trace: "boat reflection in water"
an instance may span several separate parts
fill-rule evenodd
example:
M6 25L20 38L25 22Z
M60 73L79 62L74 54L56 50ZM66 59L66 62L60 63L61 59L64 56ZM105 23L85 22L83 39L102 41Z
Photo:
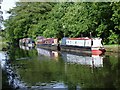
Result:
M17 75L19 74L15 71L15 67L17 70L17 67L19 67L18 63L17 65L14 65L14 67L8 62L6 61L9 61L8 54L5 52L0 52L0 63L3 70L4 68L4 70L7 74L7 80L9 81L7 81L9 85L12 89L13 90L45 90L43 89L47 90L45 89L50 90L56 89L55 90L57 89L55 88L59 88L60 90L60 88L64 90L69 90L67 88L69 87L67 86L62 82L52 81L50 83L46 83L38 82L34 85L30 86L26 84L28 83L25 83L25 82L21 80L20 75ZM53 54L56 55L56 54L57 53ZM7 87L6 88L7 90Z
M35 47L30 47L22 45L19 45L20 48L24 50L30 50L34 48Z
M60 90L78 90L86 88L107 88L112 87L114 88L119 86L118 83L120 82L115 82L119 79L117 77L118 75L117 68L119 64L118 65L117 56L114 60L114 56L111 55L110 57L102 56L89 54L89 56L87 53L87 55L80 53L60 52L52 51L38 48L30 50L23 50L18 48L13 48L10 50L14 52L11 52L10 51L9 56L11 55L10 59L11 63L7 63L3 65L5 65L5 71L7 74L8 81L10 86L16 89L21 90L54 90L56 88L55 90L58 90L61 88ZM53 59L54 58L58 58L57 61ZM14 51L12 49L16 49ZM11 89L7 89L5 90L9 90Z
M38 56L42 56L41 55L49 57L47 58L52 58L57 59L58 55L59 55L57 51L47 50L48 49L37 48L38 54Z
M80 53L79 54L64 52L62 52L62 56L65 61L65 62L70 63L74 63L83 65L87 65L91 67L103 67L103 56L88 54L90 55L86 54L88 55Z
M75 64L87 65L91 67L103 67L103 56L97 55L88 54L78 53L63 52L61 52L61 55L64 61L68 63L72 63L70 64L75 63L73 64L77 63ZM37 47L38 54L39 56L43 55L48 57L51 58L56 58L60 55L59 54L57 51L53 51L39 48L38 49Z

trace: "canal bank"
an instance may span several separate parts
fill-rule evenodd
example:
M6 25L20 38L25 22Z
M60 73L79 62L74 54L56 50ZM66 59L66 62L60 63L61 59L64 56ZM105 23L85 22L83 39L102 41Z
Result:
M0 81L2 82L0 83L2 86L1 85L0 90L2 87L2 90L13 90L13 88L9 85L7 76L7 72L6 71L2 69L2 65L3 66L1 61L2 59L1 60L2 56L0 55L0 60L1 68L1 72L0 73L2 74L0 79L2 79ZM2 52L3 48L7 47L6 46L6 42L3 42L3 39L0 35L0 53Z
M3 70L2 71L2 90L13 90L13 88L9 85L8 80L8 78L6 77L8 77L6 72Z
M120 45L104 45L104 47L107 53L108 52L120 53L120 49L119 51Z

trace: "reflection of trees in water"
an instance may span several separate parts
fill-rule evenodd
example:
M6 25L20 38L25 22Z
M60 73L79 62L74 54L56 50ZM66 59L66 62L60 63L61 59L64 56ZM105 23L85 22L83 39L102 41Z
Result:
M113 85L114 81L114 76L112 70L112 65L110 61L110 57L108 56L106 56L106 60L104 60L104 65L105 67L104 68L106 72L103 74L105 74L103 78L104 80L104 84L106 88L112 87L110 88L115 88L114 83ZM114 74L115 74L115 73L114 72Z
M120 89L120 53L118 53L118 63L117 63L115 68L117 75L116 76L115 87L119 89ZM119 50L120 50L120 49L119 48Z
M20 58L24 58L27 57L32 58L37 56L37 51L34 49L32 49L28 51L29 50L24 50L17 47L10 47L9 51L8 49L9 55L11 60L15 60Z
M120 64L118 58L119 60L119 54L116 58L116 56L109 56L111 55L107 56L106 57L104 61L104 70L106 71L104 77L106 79L104 83L106 87L107 88L111 87L112 88L118 88L119 87L119 83L118 85L120 78L120 76L118 72L120 71L120 67L119 69Z
M68 84L68 88L72 89L72 90L78 87L79 86L83 88L115 88L119 87L120 78L119 78L120 76L118 72L120 69L117 68L120 67L120 63L115 61L118 59L110 56L105 56L103 65L102 69L101 67L97 68L93 68L86 66L78 64L75 64L65 63L61 57L58 58L60 59L56 62L55 60L37 60L37 51L35 50L30 50L30 51L14 48L13 47L10 51L10 57L11 55L13 62L11 62L15 65L19 66L19 67L14 66L16 67L16 70L21 77L21 79L30 85L36 85L36 83L40 82L44 82L48 83L52 81L63 81L67 86ZM33 59L31 60L20 60L16 61L15 59L20 58L22 57L29 57Z

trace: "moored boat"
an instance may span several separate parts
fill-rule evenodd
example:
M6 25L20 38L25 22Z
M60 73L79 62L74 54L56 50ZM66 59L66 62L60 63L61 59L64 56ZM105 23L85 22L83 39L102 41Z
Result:
M58 50L58 39L56 38L45 38L41 36L40 36L36 38L36 44L37 48L41 48L53 50Z
M31 38L24 38L19 40L19 45L27 46L30 47L34 47L35 45L34 39L33 41Z
M102 39L100 38L90 38L86 37L78 38L65 38L65 36L62 40L61 45L60 43L60 47L61 51L65 51L78 52L87 53L91 53L95 55L99 54L99 55L104 53L105 51L105 49L102 44Z

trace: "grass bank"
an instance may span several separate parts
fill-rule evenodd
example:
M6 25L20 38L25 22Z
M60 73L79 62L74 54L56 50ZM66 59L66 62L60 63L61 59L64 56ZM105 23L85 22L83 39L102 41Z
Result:
M104 45L105 48L107 52L117 52L115 53L119 52L120 52L119 48L120 50L120 45Z

